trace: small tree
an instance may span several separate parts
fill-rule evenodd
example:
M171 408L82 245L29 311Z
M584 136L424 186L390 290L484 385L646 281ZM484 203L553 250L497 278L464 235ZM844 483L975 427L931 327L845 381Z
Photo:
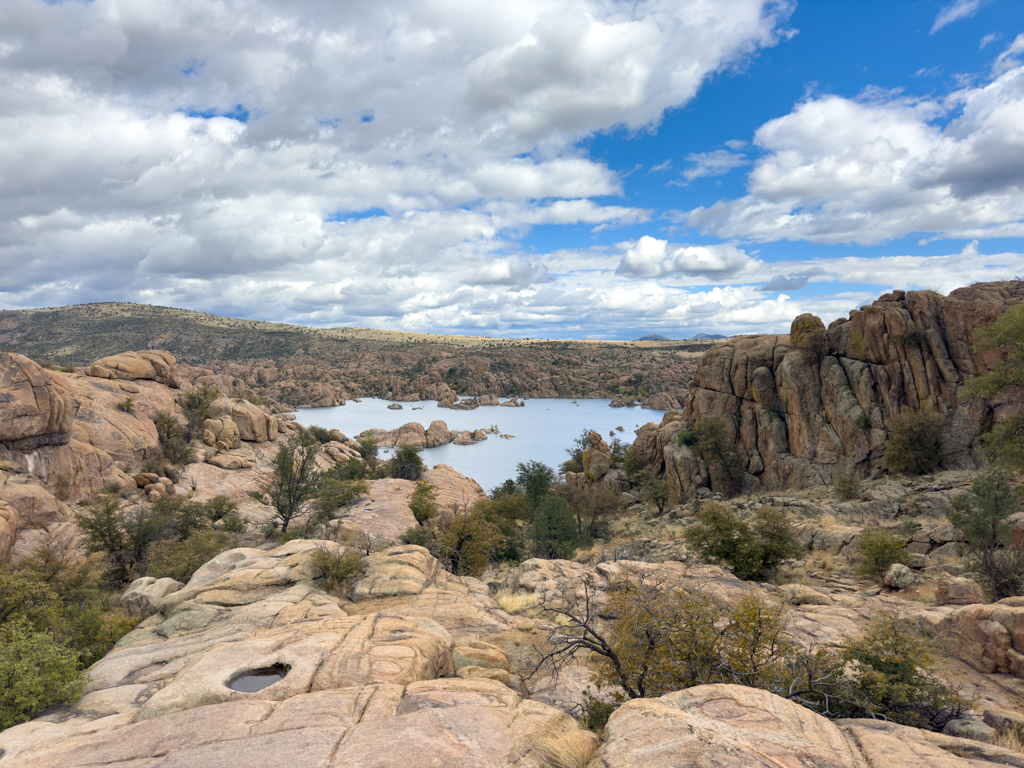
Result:
M881 579L891 565L907 558L907 552L904 538L886 529L872 529L868 528L861 531L856 540L856 549L864 557L858 568L858 575L864 578L873 579Z
M88 678L78 669L79 655L46 632L33 631L25 621L11 621L0 626L0 730L27 721L34 715L51 705L76 702L84 693Z
M456 515L449 513L438 521L435 542L430 548L432 553L454 576L480 576L489 564L491 552L498 542L498 532L480 510L474 510L468 514Z
M942 416L937 413L920 411L902 413L889 423L890 437L883 460L883 465L892 471L903 474L918 475L932 471L938 467L942 458Z
M700 456L707 464L713 477L716 469L722 482L722 491L727 495L734 495L741 492L746 482L744 462L732 441L729 440L726 425L720 418L703 417L698 422L693 431L697 439L696 446Z
M209 416L210 405L220 394L218 388L204 385L187 392L180 396L178 402L186 418L186 424L184 437L187 442L201 435L204 422Z
M281 534L285 534L292 520L306 515L311 511L307 503L316 496L322 483L322 477L316 463L316 459L321 449L321 444L311 435L303 432L289 438L288 443L279 448L275 461L277 471L273 480L267 489L265 495L270 505L274 507L277 517L281 522Z
M996 468L976 478L972 484L971 491L952 500L947 516L955 528L964 534L974 563L974 569L995 600L1022 594L1024 590L1024 550L1012 540L1007 518L1015 512L1024 490L1011 486L1009 474L1004 470Z
M737 513L717 502L709 502L701 505L697 513L698 522L684 532L685 540L705 561L727 565L739 579L763 578L783 561L797 556L801 551L799 540L791 525L780 510L768 507L755 512L753 527L741 519Z
M577 531L573 511L566 500L552 494L547 494L534 510L530 536L533 556L546 559L571 559L584 540Z
M555 479L555 473L549 466L534 460L517 464L517 470L516 483L523 489L528 500L532 506L536 507L548 493L551 485Z
M664 511L665 505L669 497L669 486L667 481L656 474L652 468L648 465L635 476L641 496L645 502L655 505L660 513Z
M421 524L437 516L440 512L435 499L435 486L423 481L417 483L417 489L410 495L409 506L417 522Z
M390 475L394 478L410 480L417 480L425 469L424 464L419 454L420 448L410 445L401 445L390 462Z

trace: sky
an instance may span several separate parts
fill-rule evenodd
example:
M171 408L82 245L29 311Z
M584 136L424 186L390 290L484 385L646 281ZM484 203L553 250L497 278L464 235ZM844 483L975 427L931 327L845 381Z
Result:
M827 323L895 288L949 291L972 282L1024 278L1024 2L1017 0L569 0L5 0L0 5L0 309L122 300L320 327L351 326L508 337L629 339L652 333L683 339L699 333L784 333L798 313L813 312Z

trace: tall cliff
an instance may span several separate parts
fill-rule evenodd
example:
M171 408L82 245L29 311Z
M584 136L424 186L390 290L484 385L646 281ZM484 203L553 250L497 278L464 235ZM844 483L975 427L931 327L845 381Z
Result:
M985 421L999 422L1024 411L1024 400L1018 392L987 402L979 398L962 401L963 385L974 375L988 371L999 359L999 351L979 352L978 335L1009 307L1024 300L1024 280L971 285L944 297L931 291L893 291L825 327L819 318L804 314L793 321L790 334L737 338L715 346L701 358L682 411L667 414L661 425L648 424L639 431L636 445L653 465L667 476L674 499L692 498L700 488L718 489L722 483L689 446L677 445L676 434L704 417L720 418L746 466L749 487L778 490L830 484L838 473L849 470L868 477L879 475L893 418L908 411L929 411L943 415L943 468L974 468L981 462L979 431Z

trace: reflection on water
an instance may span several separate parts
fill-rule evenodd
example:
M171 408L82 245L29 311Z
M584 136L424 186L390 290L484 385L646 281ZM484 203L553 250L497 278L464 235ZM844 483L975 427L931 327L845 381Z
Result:
M281 664L250 671L227 684L231 690L243 692L256 692L268 687L281 680L288 673L288 668Z
M315 424L328 429L334 428L351 437L370 428L392 429L409 422L417 422L427 428L432 420L443 420L450 429L465 430L486 429L496 424L501 433L514 435L515 439L507 440L491 434L488 440L468 446L450 444L422 451L423 460L429 465L443 463L476 480L488 491L514 475L517 463L533 460L541 461L555 469L568 458L566 450L585 428L597 431L610 443L610 431L626 443L632 443L635 428L651 421L659 423L664 412L637 408L609 408L609 399L533 399L520 408L488 406L466 411L438 408L434 401L402 403L403 410L387 410L390 401L364 398L361 403L351 402L339 407L297 409L297 421L306 426ZM614 431L616 426L624 426L625 432Z

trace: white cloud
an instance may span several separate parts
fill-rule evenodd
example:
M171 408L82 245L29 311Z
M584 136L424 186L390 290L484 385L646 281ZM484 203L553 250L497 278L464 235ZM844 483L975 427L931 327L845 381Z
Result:
M735 168L749 164L745 154L739 154L726 150L717 150L709 152L689 154L686 159L693 165L682 172L683 176L689 181L699 178L723 175Z
M648 236L643 236L636 242L624 244L624 254L616 270L616 274L646 277L673 275L701 276L721 280L735 276L754 262L745 252L731 244L695 245L676 245Z
M1000 38L1002 34L996 33L990 33L982 38L979 44L979 50L983 49Z
M940 29L956 21L972 17L979 11L982 6L986 4L990 0L955 0L951 4L942 8L936 18L929 34L933 34Z
M984 86L964 88L944 102L909 99L896 93L873 91L856 100L830 95L807 99L787 115L767 122L755 133L755 144L765 152L750 173L746 197L695 209L687 219L688 225L727 239L742 238L760 241L804 239L820 243L879 243L915 232L953 238L984 238L1024 235L1024 98L1024 67L1015 64ZM1022 35L999 59L1009 61L1024 44ZM943 128L938 118L949 120Z
M622 194L622 176L576 149L580 138L618 126L641 132L657 125L666 109L687 104L710 75L743 63L786 35L780 28L794 8L791 0L645 0L627 5L594 0L441 0L437 2L327 3L310 0L184 0L174 3L120 0L48 4L32 0L9 0L0 30L0 302L9 307L126 298L278 319L425 325L496 322L499 326L562 313L536 307L553 295L544 255L523 254L517 241L538 224L622 226L650 220L651 211L604 200Z

